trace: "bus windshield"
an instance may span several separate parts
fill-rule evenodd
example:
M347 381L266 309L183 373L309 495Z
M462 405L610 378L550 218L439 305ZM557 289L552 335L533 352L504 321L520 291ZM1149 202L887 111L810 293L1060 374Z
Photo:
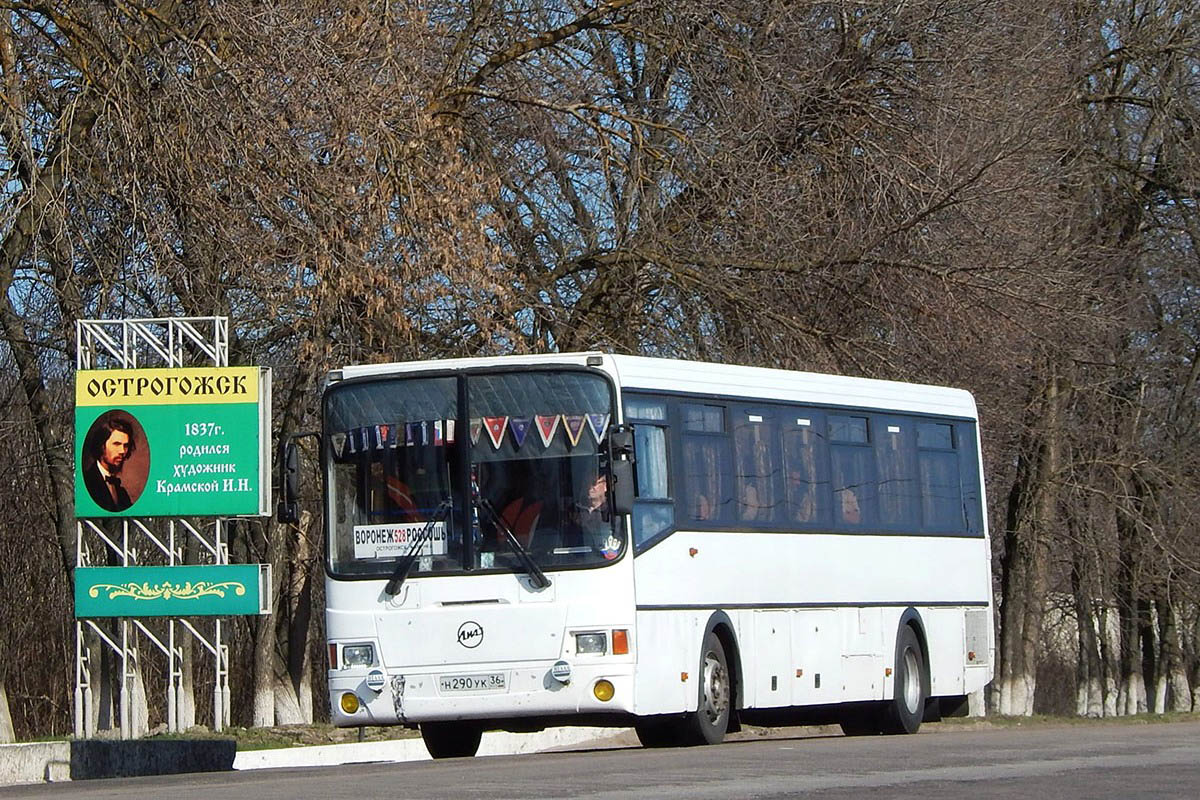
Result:
M624 529L611 514L606 438L612 418L613 391L604 376L581 370L547 370L405 378L393 377L337 385L326 394L324 443L329 467L329 567L333 576L388 577L411 550L415 554L412 575L480 570L528 571L528 558L542 569L601 566L616 560L625 549Z

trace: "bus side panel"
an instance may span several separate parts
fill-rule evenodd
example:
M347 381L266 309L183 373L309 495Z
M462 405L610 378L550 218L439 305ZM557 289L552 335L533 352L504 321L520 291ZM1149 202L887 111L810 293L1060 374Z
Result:
M702 635L708 614L689 611L656 611L638 611L636 615L639 646L635 690L635 712L639 715L669 714L696 710L698 702L698 668Z
M960 608L933 608L921 610L921 614L924 622L928 648L927 659L930 678L930 696L947 696L964 694L965 655L964 646L964 610Z
M793 617L792 637L796 669L793 696L795 705L813 705L834 703L840 700L843 683L841 675L841 654L840 650L841 628L836 610L798 610Z
M894 652L895 632L894 620L898 618L898 610L875 607L840 609L838 613L842 636L841 701L852 702L883 699L885 689L885 664L890 666L893 659L887 655L886 641ZM891 632L885 630L884 619Z
M792 704L792 692L796 667L792 651L792 611L771 610L767 611L752 611L747 614L753 624L740 626L744 631L747 627L752 628L753 640L741 639L743 659L746 669L743 684L746 695L745 706L760 708L788 706Z

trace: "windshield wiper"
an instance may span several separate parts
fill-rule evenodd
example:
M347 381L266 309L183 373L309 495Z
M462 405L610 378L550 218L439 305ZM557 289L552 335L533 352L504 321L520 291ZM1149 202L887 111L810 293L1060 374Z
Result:
M479 497L476 504L488 513L497 527L502 531L509 545L523 565L530 576L530 584L536 589L543 589L551 586L551 581L540 568L526 548L519 541L509 526L486 498Z
M444 499L435 509L430 518L411 544L409 549L397 564L390 579L384 588L385 593L395 596L408 576L421 548L431 535L435 524L442 520L451 507L451 499Z

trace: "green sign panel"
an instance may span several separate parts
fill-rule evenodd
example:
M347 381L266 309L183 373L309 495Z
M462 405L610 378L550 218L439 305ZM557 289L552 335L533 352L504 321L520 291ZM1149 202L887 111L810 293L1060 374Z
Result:
M237 564L231 565L145 566L123 567L80 567L75 570L75 617L80 618L107 617L166 617L256 615L270 613L270 564Z
M107 370L80 370L76 382L76 517L150 517L262 515L270 512L270 372L256 367Z

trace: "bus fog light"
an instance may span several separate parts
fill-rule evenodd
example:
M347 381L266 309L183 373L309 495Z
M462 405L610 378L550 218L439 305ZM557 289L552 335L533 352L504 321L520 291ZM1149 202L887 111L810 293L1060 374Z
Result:
M347 714L354 714L360 709L360 702L358 696L351 692L342 693L340 700L340 706L342 711Z
M598 633L578 633L575 635L576 641L576 654L597 654L602 655L607 652L607 638L605 633L600 632Z
M374 664L374 650L372 644L356 644L352 645L346 645L342 647L343 665L346 668L360 666L370 666Z
M605 679L601 679L595 683L593 690L594 696L602 702L606 702L612 699L615 693L615 689L612 683Z

